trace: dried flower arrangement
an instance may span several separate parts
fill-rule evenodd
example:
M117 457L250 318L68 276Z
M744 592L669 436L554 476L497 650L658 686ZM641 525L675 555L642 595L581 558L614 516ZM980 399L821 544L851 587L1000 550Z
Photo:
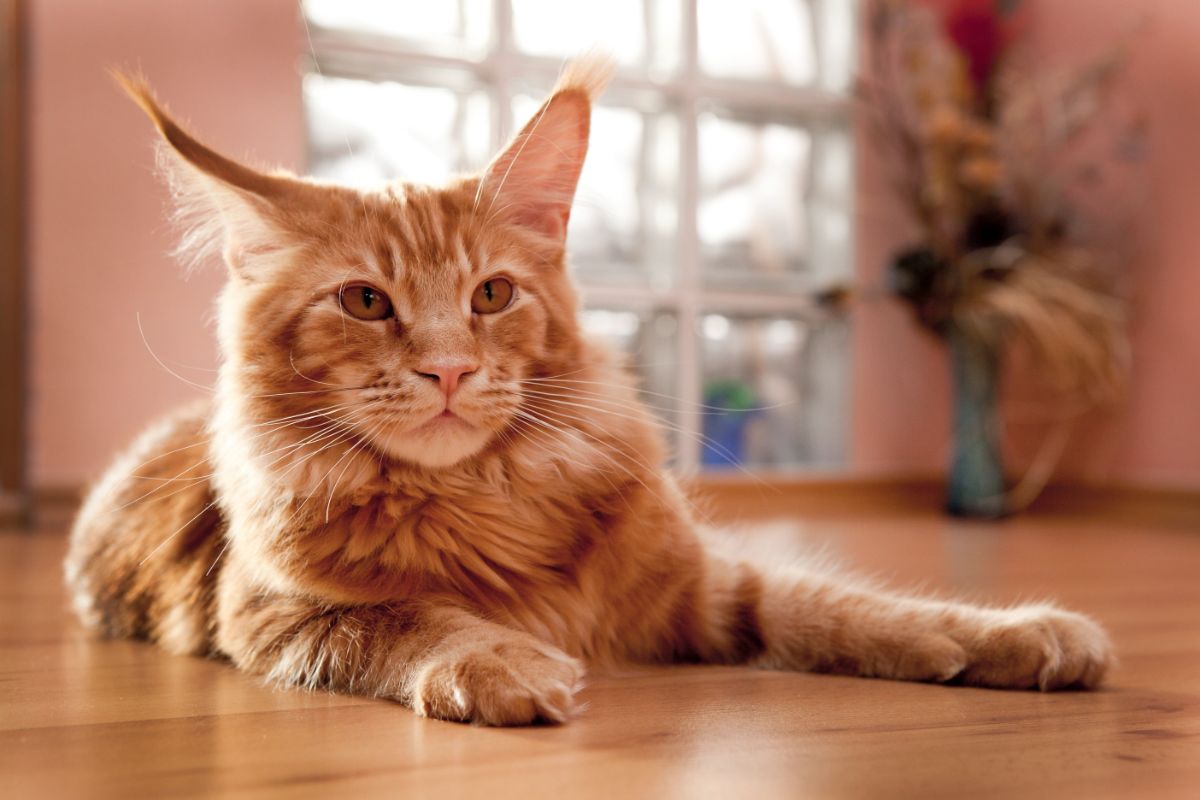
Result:
M962 515L994 517L1009 513L1039 491L1052 466L1040 465L1032 492L1026 484L1020 498L1006 492L999 456L995 394L1001 355L1010 343L1026 347L1051 395L1091 404L1111 402L1121 394L1128 360L1124 304L1118 291L1117 269L1123 260L1091 235L1077 203L1082 175L1093 182L1101 172L1137 158L1143 129L1136 121L1123 126L1108 152L1079 161L1076 144L1096 122L1125 57L1120 48L1071 73L1046 74L1021 57L1028 16L1019 0L869 0L866 10L868 74L858 86L868 120L888 150L898 193L920 228L921 243L897 256L889 271L889 289L909 304L921 325L949 343L955 378L955 450L950 476L948 511Z

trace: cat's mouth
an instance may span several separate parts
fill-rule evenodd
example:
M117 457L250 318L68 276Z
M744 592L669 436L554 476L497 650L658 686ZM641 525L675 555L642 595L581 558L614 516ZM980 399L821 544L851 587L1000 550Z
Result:
M472 429L476 427L447 407L420 425L416 430L421 432L450 431L460 429Z

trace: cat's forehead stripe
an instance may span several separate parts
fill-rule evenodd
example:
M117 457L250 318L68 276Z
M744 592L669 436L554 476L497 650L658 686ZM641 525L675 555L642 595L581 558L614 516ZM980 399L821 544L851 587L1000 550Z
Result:
M389 282L394 280L396 265L393 258L390 237L377 234L372 239L371 266Z
M415 186L391 187L382 197L387 202L383 206L364 207L365 255L363 259L370 268L388 282L399 282L405 291L414 292L432 288L443 279L450 276L471 276L478 259L470 257L476 249L473 243L464 239L465 228L460 210L446 192Z

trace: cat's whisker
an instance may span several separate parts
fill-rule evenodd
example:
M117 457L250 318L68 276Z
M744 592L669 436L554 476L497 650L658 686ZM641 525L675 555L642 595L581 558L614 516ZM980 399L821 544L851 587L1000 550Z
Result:
M597 446L596 452L609 459L613 464L627 473L653 496L661 502L666 503L666 499L648 485L634 472L611 456L607 451L608 447L613 449L627 457L635 464L651 473L655 472L654 468L616 442L606 442L559 417L568 416L562 412L553 412L543 408L535 410L525 406L522 411L538 416L543 422L548 418L595 442ZM713 521L700 509L685 498L694 515L702 519L709 524ZM562 432L563 428L555 426L555 430Z
M205 577L209 576L214 568L225 552L228 547L231 540L229 537L226 537L221 548L205 573Z
M559 388L558 392L539 391L525 387L521 390L523 394L552 398L577 397L593 401L618 404L626 408L634 408L635 404L616 399L610 394L575 389L568 387L548 387ZM723 410L697 411L687 410L687 413L695 414L699 416L725 416L744 412L740 409L721 409ZM677 412L679 409L669 406L663 406L645 402L640 400L636 402L636 407L671 413ZM745 409L749 411L755 409Z
M312 434L296 442L288 444L274 452L284 451L281 455L266 465L267 470L289 457L293 453L305 447L315 445L327 440L348 428L350 420L343 418L337 420L333 420L329 425L323 426Z
M174 480L136 474L151 464L164 458L186 450L207 445L212 442L213 437L207 437L158 454L142 462L131 470L131 477L146 480L170 481ZM353 405L356 403L345 403L314 411L308 411L273 420L264 421L246 427L253 428L278 425L299 417L316 417L345 406ZM257 435L251 438L259 438Z
M112 515L141 502L156 502L167 499L189 490L207 481L211 476L203 476L192 479L170 479L174 481L184 480L184 485L180 487L171 487L172 491L162 494L156 494L168 486L165 482L136 498L116 507L106 510L105 514Z
M206 459L195 463L170 478L151 478L147 476L133 476L145 480L155 480L160 484L143 494L123 504L110 509L108 513L114 513L146 500L150 497L151 502L167 499L191 488L213 477L216 472L211 472L204 475L188 478L182 476L204 463ZM321 426L317 431L301 440L266 452L261 455L267 456L284 451L290 451L302 446L325 431L327 427ZM168 484L180 482L184 482L184 486L178 488L174 491L151 498L155 494L166 488ZM260 438L276 431L266 431L253 436L250 440ZM286 454L267 464L268 468L286 457Z
M635 464L647 470L652 469L635 455L614 442L606 442L593 435L574 426L570 426L562 420L554 420L548 419L533 410L525 407L519 413L523 415L528 415L546 427L560 434L569 436L573 433L591 440L597 445L593 451L605 458L615 467L621 470L641 486L654 497L662 502L667 502L661 495L651 487L635 472L612 456L608 449L613 449L627 457ZM563 425L568 427L559 427Z
M310 377L301 373L295 364L294 357L294 346L293 349L289 351L289 364L294 373L299 377L310 382L326 386L335 387L336 389L336 384L333 384Z
M743 409L734 409L690 401L673 395L636 388L639 394L657 397L674 401L689 406L721 414L767 411L794 406L796 402L787 402L761 406L748 407ZM621 384L598 381L582 380L563 380L547 378L526 378L522 382L545 384L581 384L620 389L626 388ZM599 396L608 396L598 392L586 392ZM582 393L586 390L573 390Z
M147 351L158 365L169 374L186 384L213 394L216 390L211 387L198 383L180 375L169 367L157 354L151 346L144 331L139 311L135 313L135 317L139 333L143 343Z
M351 457L330 487L325 508L325 521L327 525L330 520L330 512L333 498L337 487L347 471L355 462ZM353 442L339 461L335 463L334 468L343 460L355 453L366 453L365 449ZM381 429L383 422L377 422L363 433L363 438L368 442L372 440L372 433Z
M687 436L700 445L708 448L728 459L744 473L757 479L765 485L766 483L738 463L735 455L722 445L704 434L681 427L660 418L654 418L653 423L668 430ZM623 414L608 408L600 407L585 403L580 403L558 399L546 399L530 398L529 402L573 407L635 421L647 421L645 417L636 415ZM574 419L581 421L590 421L585 417L575 416ZM629 408L623 404L620 408Z
M281 478L286 476L302 465L310 464L317 458L339 444L353 440L355 433L351 430L342 431L339 435L299 461L282 474ZM285 529L290 526L292 522L296 520L323 480L328 476L328 471L321 481L317 481L314 487L300 504L296 506L281 527Z
M309 464L322 454L342 443L351 442L356 438L357 434L353 429L348 429L331 441L289 469L285 475L291 472L300 464ZM337 465L341 463L340 458L319 480L315 482L312 489L304 499L292 512L284 523L282 527L286 528L297 518ZM348 448L342 459L348 453L352 452L352 448Z
M535 395L529 401L576 407L637 421L642 420L642 416L622 414L609 408L592 405L592 403L603 403L624 410L635 410L646 405L640 403L636 405L598 395L589 395L583 398L591 402L576 402L564 399L561 394L550 393L526 390L526 395ZM736 458L733 453L719 443L702 433L688 429L660 417L655 417L653 423L660 427L687 436L700 445L710 449L735 462ZM733 413L726 409L726 413Z
M328 406L324 406L308 411L285 417L253 424L247 427L254 428L270 426L275 427L282 427L286 425L306 422L328 416L337 412L353 409L371 401L367 400L352 400Z
M565 436L572 432L591 440L596 444L590 448L614 467L637 482L654 497L663 502L662 496L649 486L630 469L604 450L604 443L597 438L575 428L563 428L526 410L518 414L535 426L553 432L559 436ZM595 464L587 464L565 458L559 453L543 447L548 457L563 459L587 472L593 471L602 476L605 480L622 499L628 509L632 512L633 508L628 498L609 476L610 474L617 475L615 471L610 472ZM630 458L635 464L644 467L644 462L617 446L617 451Z
M339 391L364 391L373 388L372 386L360 386L333 386L327 389L319 389L253 394L246 395L246 397L253 399L281 397L298 395L319 394L324 394Z
M188 519L156 546L139 562L139 566L143 565L184 530L196 520L215 505L217 501L214 499L201 508L194 516Z
M574 375L588 370L588 367L581 367L552 376L547 376L542 380L554 378L558 378L569 375ZM517 379L522 382L534 380L538 380L533 378Z
M508 430L518 434L537 450L547 456L550 463L554 463L558 460L562 460L584 472L595 471L601 476L613 491L622 501L630 512L634 512L632 505L627 497L612 479L608 470L602 469L597 469L595 464L589 464L570 458L559 452L555 452L545 443L536 441L532 436L517 428L510 427ZM530 423L540 427L540 423L526 418ZM562 479L567 479L556 466L556 470ZM501 437L507 442L511 441L503 435L506 431L501 431Z
M288 474L299 465L307 463L330 447L357 435L356 428L366 417L369 412L369 403L344 415L333 424L325 435L307 444L312 445L325 440L326 444L313 453L309 454L291 467L284 475ZM328 440L332 437L332 442Z

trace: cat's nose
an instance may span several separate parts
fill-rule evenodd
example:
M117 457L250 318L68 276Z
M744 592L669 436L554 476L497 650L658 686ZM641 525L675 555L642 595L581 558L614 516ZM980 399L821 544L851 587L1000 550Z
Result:
M461 379L478 370L478 364L462 361L454 362L440 362L421 365L416 371L420 375L425 378L436 382L448 401L457 389Z

